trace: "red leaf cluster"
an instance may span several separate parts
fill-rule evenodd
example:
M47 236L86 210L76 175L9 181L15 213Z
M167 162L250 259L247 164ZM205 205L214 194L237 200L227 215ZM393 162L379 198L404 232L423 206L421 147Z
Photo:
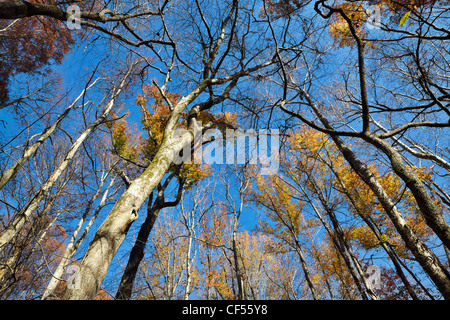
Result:
M8 99L8 83L10 78L20 73L29 73L42 71L43 67L53 62L60 63L66 53L70 50L70 46L74 43L72 32L61 22L52 18L39 16L14 20L0 20L0 102L6 102ZM31 0L30 2L43 2L39 1Z

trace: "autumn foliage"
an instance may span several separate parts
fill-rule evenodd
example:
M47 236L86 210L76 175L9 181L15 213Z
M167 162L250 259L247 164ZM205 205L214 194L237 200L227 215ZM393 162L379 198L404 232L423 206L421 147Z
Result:
M59 262L60 256L64 249L64 243L66 236L66 231L60 224L52 225L50 217L34 216L28 224L21 231L15 241L15 245L7 247L0 258L8 263L0 266L0 283L1 287L0 294L0 299L17 298L24 294L23 298L30 299L34 298L32 292L41 291L47 283L46 275L42 271L41 260L44 260L49 268L55 267ZM35 237L40 240L36 245L33 241Z
M195 1L112 1L0 0L0 299L186 300L191 299L222 300L348 300L450 299L450 211L448 134L450 113L448 27L448 0L333 0ZM68 30L69 6L74 4L82 9L82 30ZM70 285L70 267L77 269L78 291ZM55 69L62 69L59 82L51 81ZM261 170L269 159L277 171ZM226 153L226 164L218 159Z
M153 159L163 140L165 126L170 116L170 108L169 103L174 106L178 101L181 95L166 91L163 96L157 86L153 84L142 86L142 94L137 94L135 102L136 106L140 108L141 114L140 120L141 124L141 130L135 130L127 123L126 116L119 118L116 114L108 125L111 131L112 142L113 146L113 153L131 161L146 164L150 163ZM213 124L208 128L222 130L224 137L227 126L236 127L237 123L235 114L228 112L214 114L207 111L201 111L196 119L204 124ZM173 165L172 170L180 170L179 174L185 181L190 182L198 181L204 179L210 175L211 169L209 165L195 163L194 156L194 152L190 161L186 161L182 164L180 169ZM187 114L183 114L179 122L178 127L183 129L187 129Z

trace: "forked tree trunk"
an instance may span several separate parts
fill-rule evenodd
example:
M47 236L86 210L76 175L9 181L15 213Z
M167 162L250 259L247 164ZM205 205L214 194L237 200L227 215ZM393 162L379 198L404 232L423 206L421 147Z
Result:
M134 245L130 253L127 265L122 276L116 295L115 299L127 300L131 299L134 283L138 270L140 264L144 257L144 251L151 231L155 223L160 211L164 208L177 206L181 199L184 183L180 180L177 196L175 201L165 201L165 191L171 180L175 177L176 173L172 171L172 174L167 178L163 184L158 187L158 195L153 203L153 193L150 195L147 206L147 216L139 231Z

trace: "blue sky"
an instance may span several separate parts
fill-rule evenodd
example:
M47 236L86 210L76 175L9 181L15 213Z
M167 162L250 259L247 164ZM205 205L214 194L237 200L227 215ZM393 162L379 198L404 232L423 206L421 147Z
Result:
M109 67L117 67L126 60L124 49L113 45L109 45L101 38L94 46L89 39L80 43L67 54L61 65L55 65L51 68L62 77L62 91L68 91L71 98L77 96L84 87L87 79L98 62L102 61L99 68L99 74L104 71L106 75L113 74L114 70L110 72ZM338 70L347 68L346 63L355 63L355 52L348 49L330 49L326 55L326 59L315 71L316 78L314 79L313 90L316 94L314 98L321 99L323 91L318 90L323 86L330 86L335 82L339 83L342 79L336 77ZM120 114L129 113L128 120L138 128L140 127L140 110L135 104L135 95L141 92L140 88L142 84L148 84L153 77L161 81L161 75L155 71L150 71L146 78L135 81L130 95L122 97L119 103L123 109ZM139 212L139 218L133 225L126 240L114 259L108 275L115 276L119 267L117 259L121 259L121 264L125 263L130 247L142 221L145 217L145 204ZM257 218L262 212L252 204L245 208L240 220L241 229L254 229ZM5 127L0 127L5 136L13 136L22 126L11 117L11 109L7 110L0 110L0 120L4 121ZM77 259L83 255L95 231L111 209L113 204L109 204L102 211L101 215L92 228L88 238L84 242L78 253ZM69 128L73 134L80 129L80 110L75 110L64 122L65 128ZM186 94L187 85L175 77L167 89L177 93ZM89 97L97 104L102 97L100 90L94 91ZM316 43L319 47L330 40L325 30L322 31L321 43ZM230 107L229 105L219 105L212 110L219 111ZM280 89L268 86L274 95L279 94ZM236 180L231 175L227 175L232 185L236 186ZM251 90L252 83L247 82L241 88ZM263 114L260 119L261 123L268 120L268 114ZM223 195L224 187L219 185L216 192ZM213 170L224 170L224 166L214 165ZM38 132L43 126L36 125L31 131ZM63 104L54 113L53 117L68 104ZM238 198L237 189L231 189L233 197ZM17 88L12 88L11 97L17 95ZM324 232L323 228L318 228L319 237L323 236ZM376 259L377 252L361 252L367 256L373 253ZM355 120L352 124L356 127L361 124L359 120ZM27 81L27 76L19 75L18 79ZM273 125L280 126L284 124L283 119ZM249 122L241 123L243 128L247 129ZM444 176L441 181L444 185L449 182ZM313 59L315 54L311 52L307 59ZM113 56L102 62L104 57L111 55L112 50ZM199 97L198 101L206 98L206 94ZM368 65L376 69L376 63ZM277 113L273 118L277 118L281 114ZM300 78L305 74L298 74ZM30 81L37 81L29 77ZM91 109L91 115L95 110ZM106 283L112 279L106 279ZM377 34L375 29L372 33ZM71 101L68 96L67 101Z

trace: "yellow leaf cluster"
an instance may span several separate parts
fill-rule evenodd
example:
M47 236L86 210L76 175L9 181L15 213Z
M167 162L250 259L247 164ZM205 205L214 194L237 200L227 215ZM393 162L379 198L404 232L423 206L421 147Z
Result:
M332 18L331 24L329 26L329 30L331 35L334 40L334 45L341 47L350 47L354 46L355 42L354 37L352 33L348 22L344 18L341 14L335 14ZM338 6L338 8L342 9L345 15L349 17L351 21L356 34L360 39L364 39L367 35L367 32L365 28L364 23L367 18L367 15L365 11L363 3L353 2L345 2ZM373 47L373 44L369 42L365 43L370 47Z
M279 176L271 176L265 177L258 175L255 181L258 188L251 191L251 197L259 206L263 207L272 223L263 223L262 228L267 234L272 234L282 239L292 239L292 237L298 235L302 226L302 217L301 213L304 205L301 201L295 201L292 197L294 190Z
M108 122L108 126L110 130L111 134L111 138L113 147L113 153L134 161L138 156L138 151L136 147L132 142L133 134L128 126L126 121L126 117L117 120ZM113 115L113 119L118 119L117 115Z

